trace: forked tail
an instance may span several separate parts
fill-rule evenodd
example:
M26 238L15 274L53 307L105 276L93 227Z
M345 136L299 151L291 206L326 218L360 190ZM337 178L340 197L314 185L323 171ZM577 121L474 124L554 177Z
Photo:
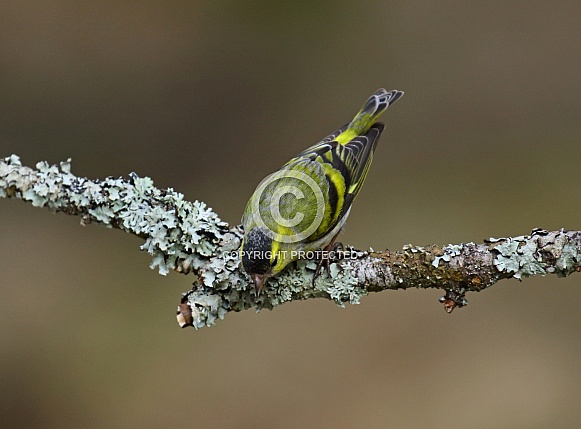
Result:
M385 89L381 88L369 98L361 109L350 123L348 128L354 131L358 135L365 133L373 125L377 119L390 105L395 103L405 92L396 90L386 91Z

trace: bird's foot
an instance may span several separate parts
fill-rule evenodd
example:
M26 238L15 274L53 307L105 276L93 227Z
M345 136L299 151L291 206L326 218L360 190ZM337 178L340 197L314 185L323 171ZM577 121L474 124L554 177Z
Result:
M343 249L343 244L339 242L335 242L333 241L323 248L321 252L321 258L318 263L317 268L313 277L312 282L313 288L315 284L315 281L321 273L323 266L328 274L330 273L330 264L335 261L341 259L336 252Z

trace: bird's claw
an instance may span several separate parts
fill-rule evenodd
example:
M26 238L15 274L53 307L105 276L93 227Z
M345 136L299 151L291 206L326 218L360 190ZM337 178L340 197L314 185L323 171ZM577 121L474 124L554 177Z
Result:
M332 242L323 249L322 256L318 263L317 268L313 277L312 282L312 286L315 287L315 281L321 273L323 265L328 275L330 272L330 263L337 260L341 258L331 257L332 254L334 256L336 251L343 248L343 244L339 242Z

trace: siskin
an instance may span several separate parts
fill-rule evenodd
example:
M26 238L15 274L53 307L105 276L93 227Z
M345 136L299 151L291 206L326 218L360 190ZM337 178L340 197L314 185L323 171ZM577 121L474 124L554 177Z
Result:
M251 276L258 296L267 278L279 273L289 264L309 252L331 249L337 236L346 222L354 199L360 190L372 162L374 150L384 129L384 124L374 122L386 109L403 95L402 91L380 89L369 98L353 120L285 164L281 169L265 178L259 185L248 202L243 215L242 224L245 232L241 250L241 257L244 270Z

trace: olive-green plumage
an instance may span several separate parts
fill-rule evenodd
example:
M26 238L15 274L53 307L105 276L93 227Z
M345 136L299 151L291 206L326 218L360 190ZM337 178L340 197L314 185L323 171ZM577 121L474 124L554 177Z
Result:
M361 188L373 158L373 153L385 125L374 122L386 109L403 95L402 91L380 89L369 98L353 120L285 164L281 169L265 178L257 188L247 204L242 220L245 233L241 251L242 262L245 270L253 279L258 295L267 277L280 273L290 262L300 258L305 252L318 250L332 243L342 228L348 216L353 200Z

